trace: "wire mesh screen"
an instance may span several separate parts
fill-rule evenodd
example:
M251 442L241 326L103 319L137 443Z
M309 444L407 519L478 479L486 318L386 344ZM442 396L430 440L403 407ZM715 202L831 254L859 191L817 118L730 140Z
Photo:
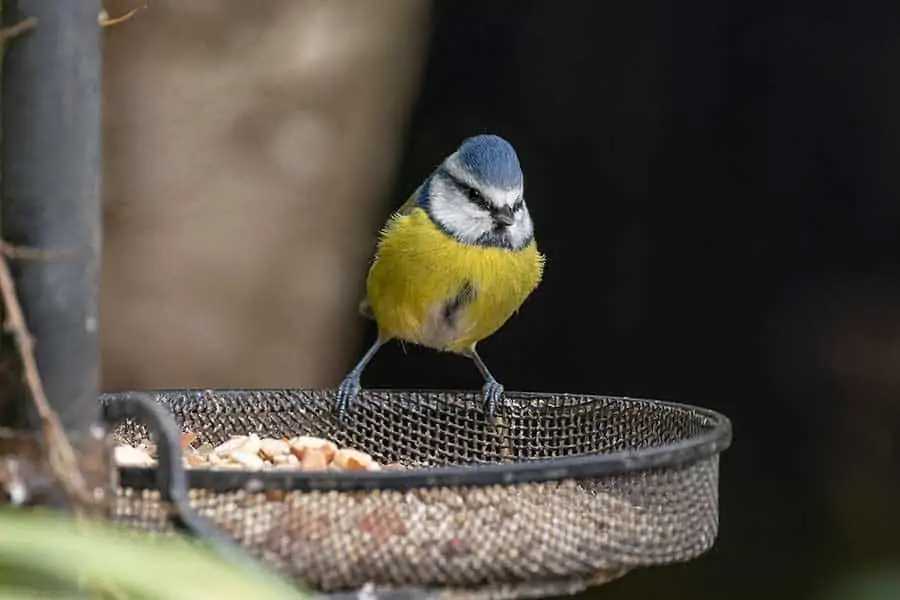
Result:
M345 423L337 422L330 410L333 391L168 391L155 394L184 430L198 435L197 443L221 443L233 435L254 433L267 437L318 436L371 454L381 462L406 465L404 474L378 473L377 489L339 490L324 477L311 484L302 474L190 471L192 508L238 540L251 553L289 577L323 591L357 589L369 583L380 587L503 588L538 586L554 581L596 581L612 578L634 568L690 560L712 547L718 528L718 454L731 440L727 419L709 411L651 401L589 396L508 393L498 419L486 421L477 393L364 391ZM128 526L153 531L172 531L156 490L120 488L115 518ZM501 468L479 476L480 469L459 469L418 477L419 469L517 462L507 474ZM134 443L149 436L142 424L127 421L113 433L119 442ZM531 475L513 472L514 466L548 459Z

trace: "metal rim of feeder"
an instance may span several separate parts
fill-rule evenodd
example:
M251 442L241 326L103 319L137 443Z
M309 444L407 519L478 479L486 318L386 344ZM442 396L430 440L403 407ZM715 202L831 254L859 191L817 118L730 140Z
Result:
M707 421L707 429L701 433L675 442L635 450L574 455L550 458L469 465L412 468L407 471L345 472L226 470L193 468L185 470L189 487L224 492L250 487L261 490L276 489L286 491L320 491L405 490L430 487L512 485L519 483L536 483L573 479L622 475L639 471L686 466L719 454L728 448L732 440L732 425L727 417L716 411L679 402L617 396L559 393L521 392L506 392L506 402L517 400L534 401L548 398L578 400L588 403L604 402L623 403L687 412ZM260 388L255 389L161 390L142 392L152 396L172 394L248 394L290 392L321 394L329 390ZM121 486L139 489L153 489L157 488L156 467L118 467ZM405 390L372 388L365 392L390 395L414 393L424 397L434 394L471 394L471 392L455 390ZM108 407L128 393L107 393L101 395L101 403Z

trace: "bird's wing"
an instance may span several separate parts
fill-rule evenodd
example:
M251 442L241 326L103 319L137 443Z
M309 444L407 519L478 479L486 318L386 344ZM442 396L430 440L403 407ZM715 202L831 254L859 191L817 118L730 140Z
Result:
M394 214L392 218L409 214L416 206L421 187L420 185ZM367 298L365 296L360 302L358 308L360 314L364 317L368 319L374 320L374 315Z
M421 190L421 186L419 186L396 212L397 215L405 215L410 213L415 207Z

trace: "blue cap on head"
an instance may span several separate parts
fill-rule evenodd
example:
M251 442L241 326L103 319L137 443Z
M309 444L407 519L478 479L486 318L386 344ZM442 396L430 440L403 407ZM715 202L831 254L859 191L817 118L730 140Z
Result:
M483 184L508 189L519 187L523 182L523 175L517 155L511 144L502 138L495 135L485 134L472 137L463 141L458 150L459 163L464 168L476 179Z

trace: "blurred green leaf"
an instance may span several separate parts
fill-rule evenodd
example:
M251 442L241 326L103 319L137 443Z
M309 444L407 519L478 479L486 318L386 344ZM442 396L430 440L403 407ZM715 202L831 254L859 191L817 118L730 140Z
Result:
M96 523L78 523L55 512L0 509L0 600L25 600L33 598L119 598L156 600L195 600L199 598L234 599L298 600L308 595L273 575L254 569L240 569L218 557L212 550L198 543L181 538L170 538L126 531L108 524ZM99 594L100 589L118 590L119 595ZM86 590L95 590L93 597Z
M874 569L865 573L855 573L851 576L843 578L823 594L822 600L895 600L900 599L900 566L878 570Z

